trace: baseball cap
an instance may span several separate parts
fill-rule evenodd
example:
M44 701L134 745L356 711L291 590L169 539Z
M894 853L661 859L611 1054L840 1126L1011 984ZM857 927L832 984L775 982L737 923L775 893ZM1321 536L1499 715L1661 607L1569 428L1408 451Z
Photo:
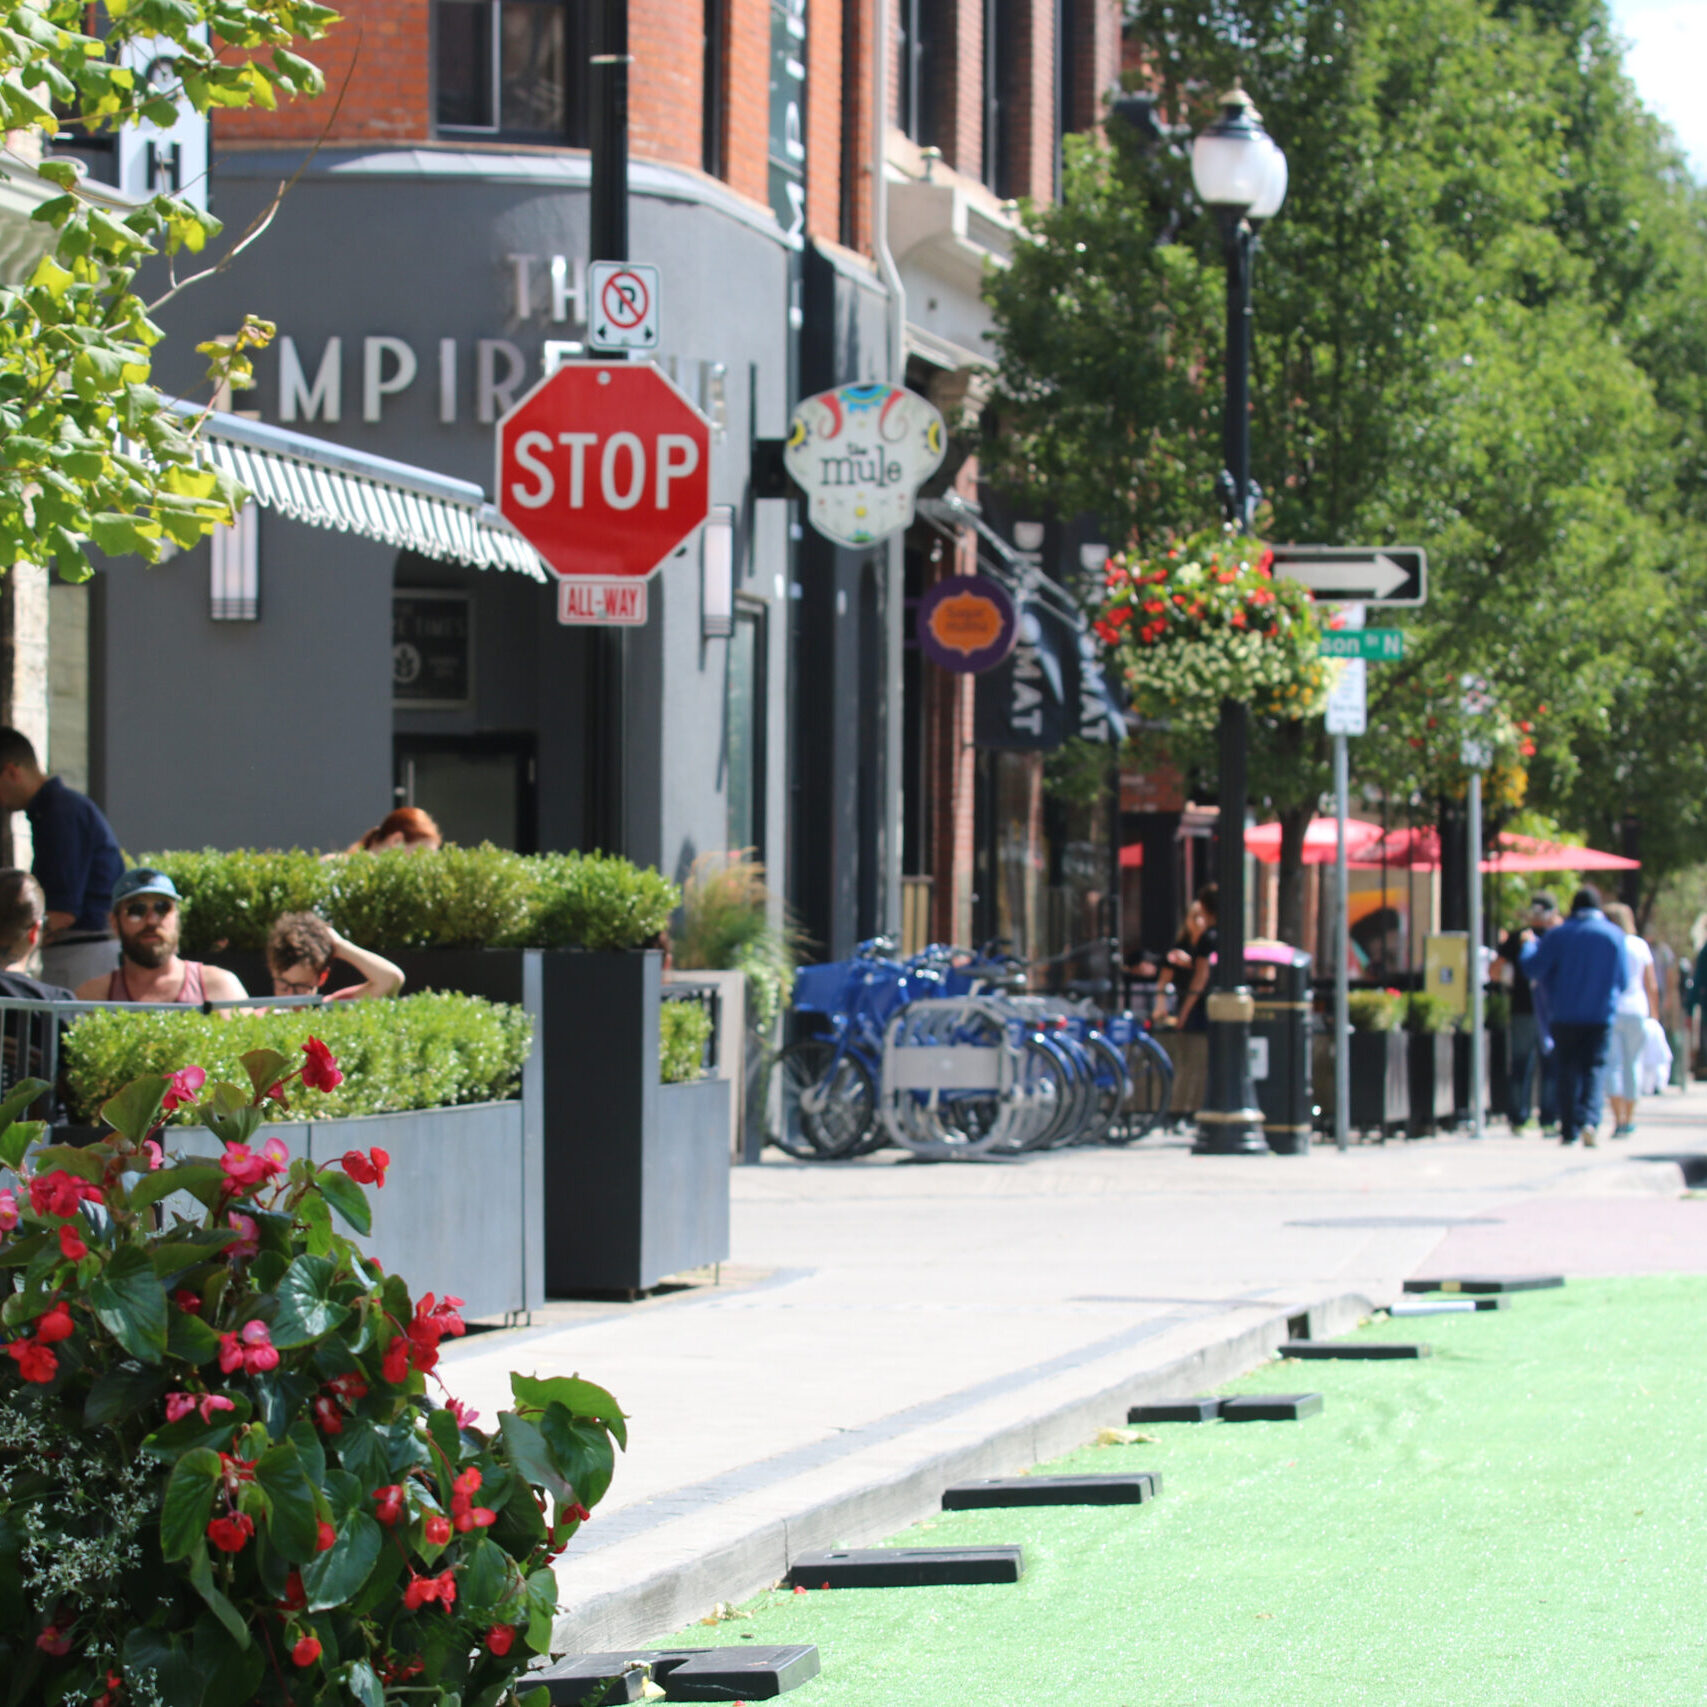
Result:
M114 885L112 900L115 907L124 901L138 895L158 895L180 900L180 895L170 877L154 868L136 867L125 871Z
M1557 906L1556 900L1551 892L1539 891L1533 895L1530 904L1530 911L1554 912Z

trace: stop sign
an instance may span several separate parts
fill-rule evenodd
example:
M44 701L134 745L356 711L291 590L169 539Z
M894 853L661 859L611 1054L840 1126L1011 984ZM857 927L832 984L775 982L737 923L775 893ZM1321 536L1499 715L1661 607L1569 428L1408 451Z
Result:
M649 577L708 514L710 428L704 417L654 365L624 362L566 364L538 384L498 422L497 491L500 511L561 577Z

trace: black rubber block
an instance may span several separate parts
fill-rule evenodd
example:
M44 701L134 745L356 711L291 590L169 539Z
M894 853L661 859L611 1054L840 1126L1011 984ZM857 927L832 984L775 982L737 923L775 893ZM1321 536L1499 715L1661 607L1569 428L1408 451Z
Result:
M813 1645L761 1646L733 1645L708 1649L642 1650L569 1656L528 1678L528 1686L546 1686L554 1707L611 1707L641 1701L647 1670L670 1701L732 1701L772 1699L819 1675L819 1653Z
M1278 1356L1306 1360L1411 1360L1432 1356L1432 1347L1426 1343L1294 1341L1283 1342L1278 1348Z
M1079 1476L1020 1477L964 1482L944 1490L941 1506L946 1510L1075 1505L1142 1504L1154 1499L1162 1491L1160 1474L1138 1473Z
M1224 1422L1299 1420L1319 1414L1323 1408L1323 1396L1319 1393L1297 1394L1255 1394L1221 1400L1220 1415Z
M1129 1424L1165 1422L1205 1422L1213 1420L1219 1415L1221 1401L1214 1397L1195 1397L1161 1400L1133 1406L1129 1409L1127 1419Z
M1559 1288L1565 1285L1564 1276L1548 1275L1513 1276L1469 1276L1413 1279L1404 1281L1403 1290L1407 1293L1429 1293L1434 1292L1485 1295L1507 1294L1525 1291Z
M1019 1546L954 1548L891 1548L838 1550L805 1555L793 1562L788 1578L789 1585L810 1590L1016 1583L1024 1573L1023 1551Z

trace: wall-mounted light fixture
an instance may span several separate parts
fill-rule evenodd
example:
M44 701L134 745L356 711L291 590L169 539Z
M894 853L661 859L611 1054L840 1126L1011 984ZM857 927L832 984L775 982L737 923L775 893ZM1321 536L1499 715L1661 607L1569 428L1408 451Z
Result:
M258 504L246 502L231 525L216 526L211 537L210 564L210 617L216 621L257 621L259 616Z
M734 601L735 509L728 505L712 505L702 531L702 638L729 637L734 631Z

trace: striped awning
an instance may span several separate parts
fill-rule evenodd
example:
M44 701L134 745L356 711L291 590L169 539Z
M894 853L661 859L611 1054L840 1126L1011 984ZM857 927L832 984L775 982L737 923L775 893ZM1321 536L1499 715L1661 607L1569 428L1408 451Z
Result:
M216 411L207 416L198 436L204 460L234 478L264 508L303 524L348 532L439 561L518 572L543 583L550 579L535 549L508 524L476 484L271 425ZM173 406L188 419L202 414L197 405L180 403Z

